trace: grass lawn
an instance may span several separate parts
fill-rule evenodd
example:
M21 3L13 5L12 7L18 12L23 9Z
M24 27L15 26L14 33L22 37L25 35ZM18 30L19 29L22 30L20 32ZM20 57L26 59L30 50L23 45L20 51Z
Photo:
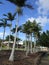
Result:
M0 50L12 50L12 48L9 48L9 49L6 47L1 49L0 47ZM15 50L21 50L25 51L25 48L15 48Z

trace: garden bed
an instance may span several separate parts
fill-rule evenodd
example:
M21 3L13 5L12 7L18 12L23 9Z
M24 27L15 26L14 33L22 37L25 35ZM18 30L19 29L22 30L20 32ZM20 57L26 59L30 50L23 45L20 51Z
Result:
M11 50L4 50L0 51L0 64L3 65L37 65L40 59L41 55L41 53L34 53L30 54L27 56L25 55L25 51L21 51L17 50L15 52L15 58L13 62L11 62L8 60L11 52Z

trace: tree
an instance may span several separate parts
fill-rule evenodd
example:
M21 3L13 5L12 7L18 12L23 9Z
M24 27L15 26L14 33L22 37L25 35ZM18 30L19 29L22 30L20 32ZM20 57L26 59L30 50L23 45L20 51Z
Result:
M37 42L38 45L42 46L49 47L49 31L47 29L47 31L42 33L40 36L39 40Z
M14 36L12 35L10 35L10 41L14 41ZM7 38L4 40L9 41L9 35L5 37Z
M11 61L15 60L14 59L14 51L16 40L17 35L17 31L19 19L19 15L22 14L22 9L23 7L27 7L31 9L33 9L33 8L30 4L26 4L26 1L28 0L7 0L9 1L17 6L18 19L16 24L17 24L15 35L15 37L13 47L10 58L8 59Z
M26 34L26 39L28 39L28 47L27 47L28 49L26 49L26 42L25 42L25 49L27 50L26 55L30 52L30 36L32 32L31 32L32 26L31 26L33 24L29 20L25 24L22 25L21 32L22 32ZM27 41L27 40L26 40Z
M39 39L40 35L40 31L42 30L40 24L41 23L38 23L34 20L32 24L32 28L34 39L35 43L34 41L34 51L35 53L36 41Z
M9 12L6 16L6 14L2 14L6 17L6 20L10 21L10 29L9 40L9 44L10 42L10 38L12 26L12 23L15 18L16 14L16 12L12 15L13 14ZM8 46L9 46L9 45L8 44Z
M34 49L36 45L36 41L39 39L41 28L41 27L38 22L37 24L35 20L32 22L31 22L28 20L22 27L22 32L27 34L27 37L29 34L30 37L27 38L29 38L31 37L31 50L30 51L32 54L32 35L33 35L35 39L34 47ZM28 39L28 40L29 40L29 39Z
M3 27L4 28L3 39L4 40L5 33L5 29L8 25L9 28L10 24L8 24L6 19L0 19L0 21L3 21L1 22L0 23L0 27Z
M24 39L23 44L25 47L25 43L26 41L26 47L28 45L28 41L26 40L25 40ZM32 49L34 46L34 42L32 42ZM31 44L31 41L30 42Z
M1 48L2 39L0 39L0 46Z
M14 42L14 37L15 36L11 35L10 36L10 42L12 41ZM17 42L21 41L21 39L17 37L16 39L16 43ZM5 40L8 41L9 41L9 35L7 36L6 36ZM10 44L9 42L9 45L6 47L9 48L10 48ZM9 47L8 47L8 46L9 46Z
M47 36L49 36L49 30L46 31Z
M16 24L15 27L10 31L14 34L16 30ZM19 26L17 30L17 34L21 29L21 26Z
M21 27L20 25L17 29L17 37L18 39L18 34L21 29ZM16 30L16 24L15 27L10 31L14 34ZM18 47L18 42L17 44L17 49Z
M3 36L3 40L4 42L5 30L8 25L9 28L10 24L8 24L6 19L0 19L0 21L3 21L1 22L0 23L0 27L3 27L4 29Z
M10 40L13 41L14 41L14 36L12 35L10 35ZM5 37L7 38L4 40L8 41L9 39L9 35ZM21 39L20 38L16 38L16 41L20 41Z

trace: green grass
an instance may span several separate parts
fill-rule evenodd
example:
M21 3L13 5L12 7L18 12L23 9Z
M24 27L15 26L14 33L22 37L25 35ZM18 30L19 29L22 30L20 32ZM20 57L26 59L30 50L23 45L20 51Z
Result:
M0 50L12 50L12 48L7 49L9 48L6 47L4 47L1 49ZM15 50L20 50L25 51L25 49L21 48L15 48Z
M48 58L49 60L49 55Z

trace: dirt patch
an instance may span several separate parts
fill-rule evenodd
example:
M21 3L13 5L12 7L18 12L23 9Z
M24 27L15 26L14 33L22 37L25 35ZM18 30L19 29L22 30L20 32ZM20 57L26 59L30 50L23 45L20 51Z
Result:
M7 51L0 51L0 64L3 65L35 65L36 64L37 65L38 60L39 62L40 54L38 53L34 53L30 54L27 56L25 55L25 51L17 51L19 50L15 51L15 53L14 57L15 55L14 60L15 61L11 62L8 60L11 52L10 50L5 50Z

